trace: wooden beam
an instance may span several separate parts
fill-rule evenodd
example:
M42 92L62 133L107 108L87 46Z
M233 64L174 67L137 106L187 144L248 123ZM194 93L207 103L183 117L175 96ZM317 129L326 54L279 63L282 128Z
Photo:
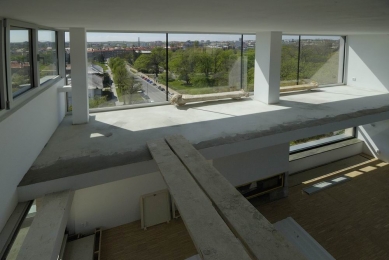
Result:
M175 155L163 139L147 142L150 151L157 164L170 192L174 199L190 235L202 259L211 260L215 259L234 260L238 259L240 260L251 259L243 246L231 231L223 220L219 215L209 199L204 193L181 162Z
M242 196L230 182L226 179L181 135L165 137L168 144L184 164L190 173L211 200L221 216L239 238L253 256L257 259L288 259L292 260L297 259L305 259L273 226L247 199Z

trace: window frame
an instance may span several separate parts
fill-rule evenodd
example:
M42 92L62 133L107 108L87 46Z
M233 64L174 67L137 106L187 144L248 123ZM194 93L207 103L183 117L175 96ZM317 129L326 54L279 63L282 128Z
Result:
M327 87L346 85L345 77L346 73L346 66L347 48L346 50L347 42L347 36L345 35L339 35L317 34L291 34L287 33L289 34L282 34L282 36L298 36L299 40L299 53L298 62L299 63L300 59L301 51L301 38L303 37L316 36L320 37L321 36L326 37L336 36L340 37L339 58L338 73L338 81L337 83L325 84L319 84L318 88ZM297 81L299 78L299 72L300 68L298 67L301 66L298 63L297 73ZM342 65L339 64L341 63Z
M58 49L60 45L59 44L58 30L43 28L42 26L38 26L40 27L37 30L37 45L39 40L38 33L40 30L43 31L51 31L55 33L56 52L56 60L57 64L56 69L57 74L52 76L58 76L60 75L59 62L59 51ZM41 87L42 86L48 82L50 82L56 78L56 77L51 78L53 79L48 80L41 84L39 81ZM40 80L39 69L39 61L37 60L38 64L37 62L39 80ZM38 56L38 53L37 54Z
M356 127L348 127L350 128L345 128L345 130L352 128L352 135L348 136L349 137L340 138L336 140L328 140L318 144L312 145L298 149L292 150L290 148L293 146L289 146L289 152L290 155L306 151L322 147L333 144L348 140L355 138L356 138L357 130L356 132ZM327 138L323 138L323 140L324 140L332 137L325 137Z
M7 104L6 106L7 99L6 82L6 73L5 52L5 32L4 21L0 19L0 80L0 116L4 114L6 112Z
M38 30L49 30L57 32L56 33L57 62L59 57L58 38L58 34L59 30L52 28L6 18L7 19L1 19L1 27L2 33L0 38L1 42L0 43L2 50L0 54L2 58L0 65L0 73L4 73L5 76L3 82L0 82L0 86L1 102L3 102L1 105L0 116L3 116L8 110L12 110L23 105L40 93L42 91L54 85L62 79L59 66L57 66L58 74L57 76L41 85L40 82L38 60L37 62L38 46ZM28 90L13 98L11 78L10 55L10 33L11 27L15 27L29 29L31 33L30 37L31 39L30 47L31 57L31 67L32 87Z

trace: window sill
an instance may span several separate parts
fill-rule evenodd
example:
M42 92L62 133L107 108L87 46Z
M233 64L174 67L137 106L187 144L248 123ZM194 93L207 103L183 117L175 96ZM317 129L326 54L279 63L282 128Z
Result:
M31 89L28 91L22 94L10 103L10 109L0 111L0 123L32 100L38 96L43 92L59 83L63 78L59 76L57 76L57 77L47 82L38 87Z

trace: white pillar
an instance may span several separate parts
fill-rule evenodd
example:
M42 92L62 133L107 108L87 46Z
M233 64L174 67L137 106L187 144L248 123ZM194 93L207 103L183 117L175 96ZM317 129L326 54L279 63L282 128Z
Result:
M279 103L280 85L281 52L282 40L282 32L260 32L256 34L255 55L255 63L254 86L254 99L267 104Z
M86 32L85 28L70 28L70 44L71 66L72 94L72 106L73 124L81 124L88 123L89 119L89 104L88 93L87 70L87 51Z

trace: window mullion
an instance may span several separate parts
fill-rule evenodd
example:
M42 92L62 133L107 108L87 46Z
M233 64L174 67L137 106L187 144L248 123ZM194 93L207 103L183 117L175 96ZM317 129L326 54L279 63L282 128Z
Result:
M6 93L7 93L6 88L7 84L6 79L6 74L5 67L6 69L5 59L5 55L4 51L5 51L4 45L5 41L4 37L5 33L4 21L0 19L0 80L0 111L5 110L6 108L6 100L7 102Z
M38 60L38 30L36 29L32 29L31 32L31 43L30 47L32 51L31 60L32 64L29 65L32 67L33 77L33 88L39 87L40 85L39 65Z

